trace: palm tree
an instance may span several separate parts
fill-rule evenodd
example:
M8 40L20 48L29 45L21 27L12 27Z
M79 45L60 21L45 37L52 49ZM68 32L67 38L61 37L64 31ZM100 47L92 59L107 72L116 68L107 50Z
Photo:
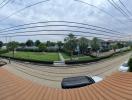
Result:
M70 55L72 61L72 57L73 53L75 50L77 46L77 40L75 36L71 33L68 35L69 36L64 39L65 43L64 48L65 46L66 51L70 52Z
M9 42L7 45L7 48L8 50L13 52L13 56L14 58L14 53L16 48L17 48L19 43L14 41L11 41L13 42Z

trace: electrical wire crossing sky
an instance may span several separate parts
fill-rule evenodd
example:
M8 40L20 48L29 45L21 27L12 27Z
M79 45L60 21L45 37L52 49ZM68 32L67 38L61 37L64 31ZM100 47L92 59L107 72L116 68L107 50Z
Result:
M122 37L126 38L132 34L132 27L131 29L132 23L132 7L131 9L132 1L130 0L36 0L0 0L0 35L5 34L4 36L13 35L29 35L27 39L29 39L31 35L32 37L33 32L27 33L30 31L36 31L35 35L36 34L67 34L71 32L69 31L65 31L60 32L56 31L38 31L37 33L37 30L72 30L73 34L80 35L80 34L87 35L95 37L95 36L100 37L99 35L103 33L102 38L110 38L110 36L116 37L120 39ZM31 23L41 22L45 22L47 21L65 21L81 23L84 23L82 24L70 23L59 23L61 22L55 23L37 23L37 25L29 24L27 27L26 24ZM57 40L62 39L58 36L49 36L48 39L55 40ZM42 40L46 40L47 38L46 36L36 36ZM36 26L44 26L46 25L51 27L35 27ZM91 35L85 32L88 32L95 33ZM14 27L14 26L18 26L21 25L26 25L24 26L18 27ZM70 26L78 26L76 27L68 27ZM90 26L83 25L83 24L87 24ZM18 40L23 41L23 39L18 39ZM83 28L79 28L81 27L85 27L85 29ZM35 37L31 39L36 39ZM97 27L92 27L92 26L96 26ZM13 33L14 34L9 34L9 33ZM15 39L17 40L17 38L13 38ZM30 27L34 27L34 30L33 28ZM53 25L55 24L56 26ZM107 30L104 29L109 29Z

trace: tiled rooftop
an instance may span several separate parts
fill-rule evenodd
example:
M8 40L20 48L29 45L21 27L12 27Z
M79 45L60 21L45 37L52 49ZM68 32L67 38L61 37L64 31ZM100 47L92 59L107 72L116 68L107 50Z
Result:
M104 80L98 83L96 83L92 85L80 88L74 89L70 89L66 90L60 89L50 88L46 86L40 85L32 82L28 80L22 79L22 78L15 75L2 68L0 68L0 100L132 100L132 73L116 73L108 77Z

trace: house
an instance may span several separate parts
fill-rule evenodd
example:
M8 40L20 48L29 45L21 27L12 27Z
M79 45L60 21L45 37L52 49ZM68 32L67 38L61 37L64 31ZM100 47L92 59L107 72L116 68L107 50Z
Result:
M108 41L100 40L100 50L103 52L111 50L110 49L110 42Z
M54 51L52 52L57 51L58 51L59 48L58 45L54 45L56 46L51 46L47 47L47 51L52 51L50 52Z
M33 52L39 51L39 48L35 46L31 46L31 47L26 46L22 47L24 46L20 46L16 48L16 51L35 51Z

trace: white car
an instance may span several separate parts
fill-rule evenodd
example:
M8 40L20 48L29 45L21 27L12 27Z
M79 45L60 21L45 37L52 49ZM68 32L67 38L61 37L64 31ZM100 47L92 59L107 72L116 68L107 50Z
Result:
M128 61L127 61L119 67L119 71L123 72L127 72L129 70Z

